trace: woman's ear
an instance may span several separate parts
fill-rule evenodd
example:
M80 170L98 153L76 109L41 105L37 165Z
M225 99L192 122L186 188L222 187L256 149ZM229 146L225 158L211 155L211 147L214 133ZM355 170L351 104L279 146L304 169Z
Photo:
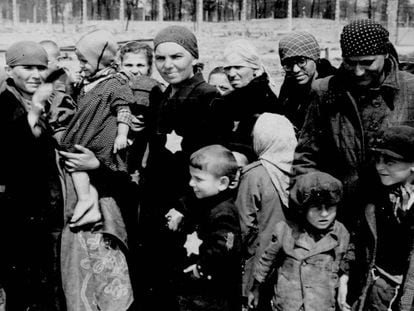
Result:
M9 66L7 64L4 68L6 73L8 77L11 77L12 75L12 68Z

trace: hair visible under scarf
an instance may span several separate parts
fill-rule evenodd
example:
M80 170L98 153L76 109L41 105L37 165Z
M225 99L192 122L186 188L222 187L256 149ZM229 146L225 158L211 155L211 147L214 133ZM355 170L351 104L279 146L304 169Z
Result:
M342 57L369 56L370 55L384 55L388 53L389 47L389 32L381 25L371 20L365 19L361 20L357 20L350 23L344 27L340 38L340 42L342 53Z
M291 168L294 156L294 152L297 144L294 128L291 122L285 117L281 115L269 113L263 113L257 120L253 129L253 147L261 163L269 174L273 184L277 191L284 206L288 207L289 197L289 192L288 190L290 182Z

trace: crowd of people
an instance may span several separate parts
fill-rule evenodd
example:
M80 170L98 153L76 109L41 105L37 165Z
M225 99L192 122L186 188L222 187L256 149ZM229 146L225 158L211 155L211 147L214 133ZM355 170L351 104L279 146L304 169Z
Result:
M279 93L252 43L244 39L231 40L223 50L224 63L207 74L203 73L196 36L184 26L169 26L156 33L152 46L135 40L119 46L114 36L106 30L96 29L82 35L76 43L76 59L66 61L55 41L17 41L6 50L6 76L0 87L0 178L0 238L3 249L0 261L0 310L17 311L119 311L126 310L229 311L412 310L414 306L414 122L414 75L400 69L398 56L385 27L371 20L354 20L343 28L340 38L342 61L338 69L320 57L320 46L313 35L304 31L291 32L280 38L278 50L285 77ZM151 78L154 66L163 80Z

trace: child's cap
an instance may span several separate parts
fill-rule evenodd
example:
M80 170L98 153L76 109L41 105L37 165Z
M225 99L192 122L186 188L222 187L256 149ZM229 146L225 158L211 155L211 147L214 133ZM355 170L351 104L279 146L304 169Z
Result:
M112 63L115 59L118 48L117 42L114 37L109 31L97 29L87 33L80 38L76 44L76 50L87 60L90 65L94 66L95 69L99 68L99 63L106 67Z
M382 153L394 158L410 162L414 160L414 128L410 126L404 125L399 125L386 128L381 131L374 142L374 146L371 151Z
M342 182L327 173L317 171L298 176L295 183L290 191L290 198L295 205L299 207L304 206L317 205L321 204L330 205L334 205L340 202L343 192Z

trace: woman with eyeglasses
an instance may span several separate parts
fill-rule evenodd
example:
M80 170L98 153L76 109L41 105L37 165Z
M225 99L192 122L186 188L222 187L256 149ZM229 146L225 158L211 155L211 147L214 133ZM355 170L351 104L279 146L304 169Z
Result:
M224 97L224 104L229 118L233 123L233 128L230 139L231 143L237 143L252 147L252 139L251 134L255 121L260 114L266 112L278 112L278 98L272 89L275 85L267 73L256 49L250 42L242 39L238 39L229 43L224 50L224 69L231 85L235 89L229 94Z
M303 124L309 103L309 98L313 81L317 79L332 75L336 72L336 68L332 66L328 60L324 59L320 59L320 47L314 36L307 32L302 31L298 32L293 32L283 37L279 43L279 54L282 66L285 72L285 77L280 91L279 98L282 108L282 112L294 125L298 134Z

